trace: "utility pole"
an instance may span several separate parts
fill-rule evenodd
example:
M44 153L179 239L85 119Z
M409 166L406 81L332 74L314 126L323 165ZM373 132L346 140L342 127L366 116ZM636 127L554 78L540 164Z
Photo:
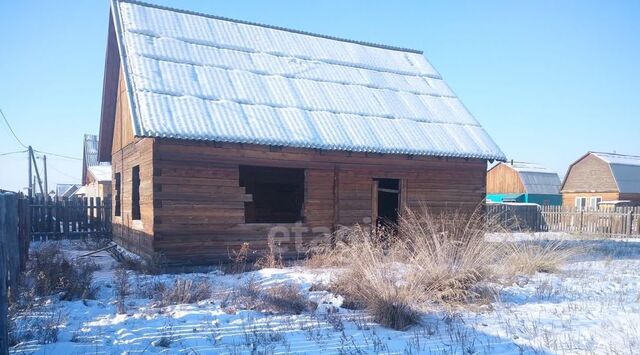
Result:
M43 190L42 180L41 180L37 164L35 158L34 153L33 155L33 150L31 150L31 157L33 164L34 165L37 179L38 185L43 196L43 198L45 193Z
M28 181L29 179L28 186L28 197L31 198L33 197L33 193L32 188L33 190L32 179L33 181L32 172L32 168L31 157L33 153L32 148L31 146L28 146Z
M44 173L44 199L44 203L45 207L48 205L49 197L48 183L47 164L47 159L46 155L43 155Z

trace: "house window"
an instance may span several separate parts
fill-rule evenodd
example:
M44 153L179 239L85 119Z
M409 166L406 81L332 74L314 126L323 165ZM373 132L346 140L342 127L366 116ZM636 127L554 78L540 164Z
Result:
M281 168L248 166L239 166L240 186L245 187L245 192L252 195L252 201L245 203L245 223L294 223L302 220L302 213L304 198L304 169Z
M132 190L131 194L132 198L132 220L141 220L140 205L140 185L139 166L134 166L132 169Z
M586 197L576 197L575 200L575 206L578 211L581 211L586 209L586 204L587 200Z
M598 205L602 200L602 198L600 197L591 197L589 200L589 209L592 210L596 210L598 209Z
M121 216L121 174L119 173L115 173L115 183L114 204L114 215L117 216Z

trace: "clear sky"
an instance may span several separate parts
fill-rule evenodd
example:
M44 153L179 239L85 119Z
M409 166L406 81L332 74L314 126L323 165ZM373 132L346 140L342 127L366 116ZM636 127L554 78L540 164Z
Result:
M588 150L607 151L640 155L640 1L417 1L328 1L200 0L184 1L150 0L155 3L213 14L325 34L422 50L427 57L510 159L537 162L546 165L564 175L568 165ZM109 4L107 0L0 1L0 106L23 142L40 150L81 158L83 133L98 133ZM26 154L1 155L23 149L0 120L0 189L19 190L27 185ZM81 161L49 156L50 184L81 181Z

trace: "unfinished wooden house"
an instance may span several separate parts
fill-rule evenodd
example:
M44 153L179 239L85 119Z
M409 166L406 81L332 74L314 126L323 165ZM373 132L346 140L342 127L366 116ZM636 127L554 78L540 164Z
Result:
M640 156L625 155L612 153L588 152L569 167L562 186L563 205L584 209L595 210L601 204L619 204L629 206L640 206Z
M484 200L487 160L504 160L503 153L419 51L349 40L127 1L113 1L109 25L99 146L99 160L113 163L113 238L128 249L147 257L159 252L170 262L210 263L228 259L230 252L248 242L252 251L264 248L270 235L276 237L282 251L289 256L300 255L314 239L341 226L383 220L395 221L403 207L474 208Z
M107 162L98 162L98 140L97 135L85 134L83 141L83 153L82 176L83 186L78 189L75 194L83 197L104 199L105 198L110 198L111 192L111 182L112 176L111 165Z
M561 181L557 173L539 164L512 161L510 162L500 162L489 169L487 173L487 200L493 202L499 203L503 202L534 203L541 205L562 205L562 198L560 191Z

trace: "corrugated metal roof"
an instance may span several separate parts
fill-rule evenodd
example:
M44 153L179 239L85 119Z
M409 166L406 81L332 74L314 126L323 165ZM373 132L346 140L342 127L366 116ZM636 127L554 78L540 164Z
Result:
M97 181L111 181L111 164L104 162L98 162L98 139L96 135L86 134L84 136L84 160L86 165L87 171L91 173ZM84 180L84 174L83 177Z
M131 99L133 125L137 136L164 137L338 150L482 158L504 160L504 154L464 106L420 52L334 38L160 7L131 1L113 1L114 18Z
M561 181L557 173L529 172L519 172L521 180L528 194L560 194Z
M508 163L502 163L516 171L520 177L521 180L527 193L532 194L560 194L561 181L557 173L539 164L526 162L512 162Z
M619 190L620 193L640 193L640 156L625 155L612 153L590 152L594 155L608 163Z
M57 184L56 187L56 195L59 197L67 197L69 196L78 189L79 185L75 184Z
M98 152L98 139L96 135L86 134L84 136L84 157L87 167L98 165L99 163L97 158Z

